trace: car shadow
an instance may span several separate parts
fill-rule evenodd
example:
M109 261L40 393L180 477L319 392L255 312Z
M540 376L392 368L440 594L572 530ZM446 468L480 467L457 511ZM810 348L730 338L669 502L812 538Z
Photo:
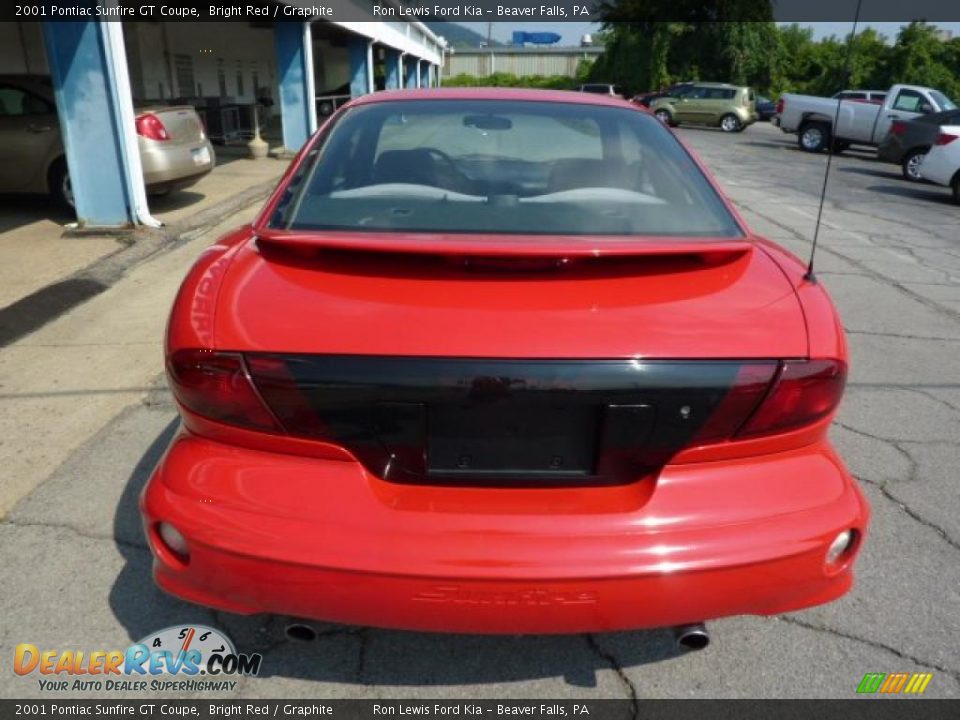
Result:
M876 169L868 167L845 167L839 168L839 172L846 173L851 173L891 180L902 180L902 174L896 169L897 166L890 165L891 170Z
M938 202L950 206L954 206L950 193L949 188L941 187L931 183L904 183L897 185L873 185L865 188L870 191L900 197L917 199L929 202Z
M242 616L201 608L165 594L154 585L151 569L152 559L146 545L137 501L150 474L177 431L178 420L173 421L154 439L131 472L115 512L113 537L125 563L109 593L109 607L134 642L164 627L184 623L206 624L225 631L233 640L239 652L259 652L265 654L259 678L275 677L350 684L358 686L384 684L401 686L483 684L563 678L568 685L593 688L598 686L597 671L614 667L605 638L616 640L618 666L627 667L663 661L680 655L668 630L635 631L606 635L496 636L413 632L354 627L321 622L309 623L318 634L310 643L287 638L285 630L293 619L272 615Z
M27 195L13 194L0 194L0 234L40 221L45 220L61 226L77 221L75 214L62 207L49 196L34 194Z
M202 201L206 198L205 194L185 189L179 190L175 189L165 194L148 196L148 202L151 213L166 213L190 206Z

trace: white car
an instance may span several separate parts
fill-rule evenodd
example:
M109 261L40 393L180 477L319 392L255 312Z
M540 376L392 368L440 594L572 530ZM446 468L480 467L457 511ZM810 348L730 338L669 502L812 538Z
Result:
M924 158L919 172L923 178L938 184L952 187L954 201L960 205L960 125L948 125L940 127L940 133L934 145Z

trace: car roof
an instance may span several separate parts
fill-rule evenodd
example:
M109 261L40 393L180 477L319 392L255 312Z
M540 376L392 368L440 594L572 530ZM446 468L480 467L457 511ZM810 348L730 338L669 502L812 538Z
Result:
M421 100L495 100L532 101L550 103L601 105L636 108L632 104L621 98L611 96L569 91L516 88L470 87L472 88L445 88L392 90L382 91L362 96L351 102L353 106L387 102Z

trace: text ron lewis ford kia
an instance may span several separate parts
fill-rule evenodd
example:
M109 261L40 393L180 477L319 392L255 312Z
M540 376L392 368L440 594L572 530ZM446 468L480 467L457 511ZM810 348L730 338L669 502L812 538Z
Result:
M167 332L167 371L184 423L145 489L141 504L159 586L184 599L238 613L264 612L374 626L487 633L577 632L683 625L735 614L777 614L833 600L847 591L868 520L869 506L825 435L844 388L848 359L842 327L830 300L796 257L752 234L680 141L653 116L618 99L583 93L472 89L388 92L365 97L341 109L304 148L255 222L220 239L200 256L178 293Z

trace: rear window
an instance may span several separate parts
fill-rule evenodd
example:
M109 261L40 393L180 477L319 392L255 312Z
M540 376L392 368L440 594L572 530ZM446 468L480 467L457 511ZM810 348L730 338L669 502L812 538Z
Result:
M653 117L631 109L580 104L510 101L429 100L373 103L348 110L292 181L271 220L272 228L298 229L416 232L620 235L741 236L739 226L693 160L669 131Z

